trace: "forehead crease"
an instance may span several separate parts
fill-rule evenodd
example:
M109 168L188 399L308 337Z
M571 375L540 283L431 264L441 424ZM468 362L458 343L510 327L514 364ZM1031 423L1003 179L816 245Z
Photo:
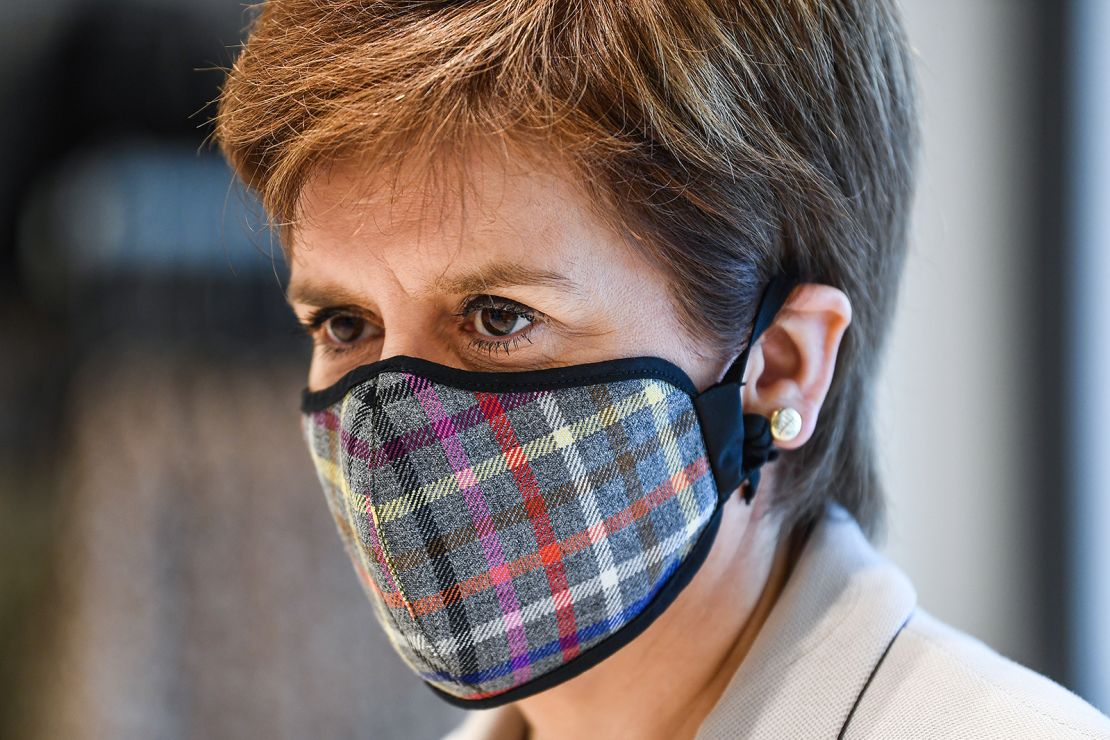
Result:
M428 287L428 292L465 293L478 293L492 288L512 286L538 286L555 288L567 292L578 293L579 289L575 282L564 275L554 271L511 262L488 264L478 269L458 275L441 275L434 279Z

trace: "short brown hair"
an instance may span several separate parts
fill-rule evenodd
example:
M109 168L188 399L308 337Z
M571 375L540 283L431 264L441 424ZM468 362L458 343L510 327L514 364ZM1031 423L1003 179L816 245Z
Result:
M911 59L894 0L462 0L272 0L262 5L219 98L215 135L224 154L277 223L295 227L301 190L317 169L351 155L370 167L384 167L414 153L457 156L472 136L498 136L526 151L556 152L616 228L670 275L673 301L685 328L723 358L741 351L761 285L783 270L844 290L853 305L853 320L844 335L820 422L808 444L784 454L776 467L786 527L812 522L828 498L842 503L873 534L881 519L883 496L876 465L871 419L874 384L897 293L906 250L918 137Z

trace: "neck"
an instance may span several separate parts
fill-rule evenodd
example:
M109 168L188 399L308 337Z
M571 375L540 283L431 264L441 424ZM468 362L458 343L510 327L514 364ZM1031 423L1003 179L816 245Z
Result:
M530 737L539 740L562 737L621 736L644 738L691 738L720 697L763 625L786 581L792 561L788 538L780 538L778 520L764 509L771 487L765 482L750 508L735 494L725 504L717 537L704 563L672 604L640 635L616 653L575 678L516 703L530 727Z

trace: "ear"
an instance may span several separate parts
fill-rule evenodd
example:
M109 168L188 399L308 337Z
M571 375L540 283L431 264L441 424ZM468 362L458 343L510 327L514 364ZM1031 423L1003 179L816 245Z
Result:
M831 383L840 342L852 316L850 301L842 291L832 286L807 282L795 287L772 323L763 333L749 354L743 392L744 413L756 413L769 418L774 410L789 405L801 414L802 428L798 435L789 441L775 442L776 446L785 449L794 449L805 443L813 433L819 413Z

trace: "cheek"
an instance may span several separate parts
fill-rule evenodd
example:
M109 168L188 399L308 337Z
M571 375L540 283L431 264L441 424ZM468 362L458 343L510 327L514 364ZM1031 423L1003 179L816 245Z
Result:
M667 283L656 272L642 268L625 273L619 283L615 276L609 277L613 282L606 299L607 311L612 312L611 320L621 345L620 353L656 356L670 361L684 370L699 389L709 387L719 380L731 358L722 358L706 352L702 342L694 338L682 323Z
M315 349L312 354L307 375L307 385L309 390L316 391L327 387L336 381L341 376L333 370L319 357L321 350Z
M333 353L321 347L314 348L309 366L307 381L308 388L314 391L326 388L334 384L348 372L361 365L376 361L380 356L380 352L377 348L381 343L376 341L373 345L340 353Z

